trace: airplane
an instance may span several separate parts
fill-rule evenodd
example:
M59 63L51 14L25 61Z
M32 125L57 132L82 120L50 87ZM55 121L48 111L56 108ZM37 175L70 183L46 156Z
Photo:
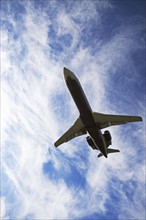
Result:
M66 84L76 105L78 109L80 114L78 118L72 126L54 143L55 147L57 147L65 142L67 142L74 138L82 135L89 134L86 138L86 140L89 146L94 150L96 150L95 149L100 151L100 153L98 157L104 156L107 158L108 154L112 153L121 152L117 149L113 149L108 147L113 144L112 143L112 138L110 133L107 129L103 134L100 130L110 126L125 124L129 122L137 122L142 121L142 117L138 116L113 115L94 112L92 110L85 94L77 77L68 69L64 67L64 76Z

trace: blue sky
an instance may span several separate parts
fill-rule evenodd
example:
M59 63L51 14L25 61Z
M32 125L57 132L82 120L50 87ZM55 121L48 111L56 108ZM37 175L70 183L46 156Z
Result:
M145 212L145 102L145 41L146 37L145 24L145 1L130 0L124 1L41 1L14 1L1 1L1 140L1 219L30 220L47 219L108 219L131 220L135 219L142 220L146 219ZM104 158L97 159L98 152L92 150L86 143L85 136L77 138L55 149L54 143L75 121L79 113L68 91L64 81L63 72L64 66L74 72L81 82L93 110L99 112L115 114L140 115L143 117L143 122L139 123L117 126L109 128L112 136L113 147L121 150L120 154L109 155L108 159Z

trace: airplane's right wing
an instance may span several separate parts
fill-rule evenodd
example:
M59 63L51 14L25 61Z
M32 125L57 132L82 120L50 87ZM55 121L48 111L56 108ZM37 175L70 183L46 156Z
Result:
M79 136L83 135L87 133L85 128L80 118L80 116L75 122L72 127L67 130L67 131L53 144L57 147L62 144L62 143L67 142L72 139L78 136Z
M142 118L139 116L133 116L117 115L112 115L104 114L93 112L93 116L95 121L99 127L101 129L111 126L125 124L129 122L135 122L142 121Z

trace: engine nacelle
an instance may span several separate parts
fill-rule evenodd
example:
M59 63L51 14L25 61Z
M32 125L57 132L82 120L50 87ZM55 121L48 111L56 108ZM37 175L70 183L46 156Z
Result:
M107 130L106 130L103 135L105 142L107 147L112 144L112 138L110 132Z
M90 147L94 150L95 149L97 149L93 141L90 136L87 136L86 139L89 146L92 146Z

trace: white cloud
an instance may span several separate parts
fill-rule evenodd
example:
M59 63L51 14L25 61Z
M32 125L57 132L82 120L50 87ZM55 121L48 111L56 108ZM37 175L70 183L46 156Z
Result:
M0 217L2 219L9 219L9 218L6 213L7 213L7 210L6 205L7 207L6 202L4 197L1 197L1 201L0 202L1 206L1 210Z

